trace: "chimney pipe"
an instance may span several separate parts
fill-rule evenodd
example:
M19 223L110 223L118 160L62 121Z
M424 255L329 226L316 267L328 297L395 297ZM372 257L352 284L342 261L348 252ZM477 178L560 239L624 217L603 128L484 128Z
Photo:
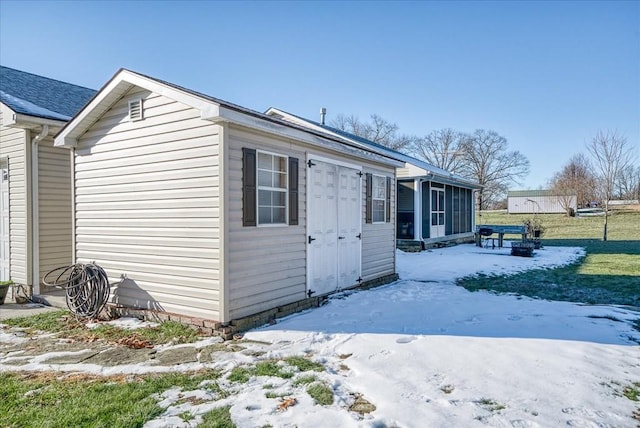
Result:
M320 110L320 114L321 124L324 125L325 125L326 108L322 107Z

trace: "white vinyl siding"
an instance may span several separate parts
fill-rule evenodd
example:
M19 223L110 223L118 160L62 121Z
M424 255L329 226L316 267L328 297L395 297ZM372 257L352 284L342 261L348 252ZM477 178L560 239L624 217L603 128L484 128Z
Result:
M323 157L364 165L364 172L371 172L377 175L395 177L393 168L365 162L361 159L338 157L331 153L297 143L231 126L229 141L228 219L227 224L229 233L227 285L229 296L230 319L235 319L306 298L306 253L307 249L306 210L306 184L308 168L304 160L316 154ZM273 153L285 153L300 160L299 173L299 225L282 228L242 227L242 150L243 146ZM395 204L394 179L392 183L392 223L364 224L366 193L363 179L362 192L362 225L363 229L362 262L363 281L395 273L395 232L394 228Z
M106 269L110 282L120 282L112 289L113 301L128 306L146 308L208 319L220 320L219 283L220 273L219 126L201 119L199 111L162 96L134 88L104 114L80 139L75 153L76 257L78 262L94 261ZM143 120L132 122L128 120L128 101L135 98L143 98Z
M72 263L72 213L70 151L67 149L53 148L53 139L49 137L38 144L38 177L39 269L39 282L49 270L62 266L66 266ZM43 285L40 292L47 291Z
M296 147L289 141L283 140L264 134L260 134L231 126L229 130L229 157L228 162L229 176L227 186L229 203L227 225L229 231L227 288L229 295L230 318L235 319L306 298L306 251L305 192L299 191L299 207L300 221L298 225L283 227L242 227L242 148L247 147L271 153L282 153L299 159L299 188L304 190L306 177L305 154L300 147Z
M395 243L396 187L393 168L373 170L374 165L367 165L363 171L368 172L373 174L373 181L377 176L392 177L391 184L391 203L390 222L370 223L363 223L362 262L362 275L363 281L373 280L379 277L395 273ZM363 201L366 201L366 190L363 184ZM363 219L365 214L363 204Z
M9 158L9 173L10 239L10 277L14 282L25 285L29 284L29 268L27 256L28 252L28 228L29 205L28 201L29 193L27 187L27 144L28 132L22 129L5 127L0 124L0 157Z

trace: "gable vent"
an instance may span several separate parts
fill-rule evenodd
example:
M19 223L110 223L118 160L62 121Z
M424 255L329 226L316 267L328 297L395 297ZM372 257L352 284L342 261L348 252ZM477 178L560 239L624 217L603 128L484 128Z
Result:
M140 98L129 101L128 106L129 104L129 121L137 121L143 119L143 112L142 99Z

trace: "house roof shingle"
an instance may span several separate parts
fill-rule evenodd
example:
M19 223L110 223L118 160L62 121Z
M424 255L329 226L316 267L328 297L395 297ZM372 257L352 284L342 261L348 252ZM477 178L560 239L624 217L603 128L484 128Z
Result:
M0 101L17 113L41 118L68 121L96 94L95 90L29 73L3 66L0 66Z

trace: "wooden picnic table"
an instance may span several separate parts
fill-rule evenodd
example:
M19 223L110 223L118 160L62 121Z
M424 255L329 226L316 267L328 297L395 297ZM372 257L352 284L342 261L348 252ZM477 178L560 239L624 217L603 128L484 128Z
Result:
M502 248L505 234L521 235L523 243L527 237L528 229L526 225L476 225L476 230L475 237L477 246L482 246L482 237L488 237L498 233L498 247Z

